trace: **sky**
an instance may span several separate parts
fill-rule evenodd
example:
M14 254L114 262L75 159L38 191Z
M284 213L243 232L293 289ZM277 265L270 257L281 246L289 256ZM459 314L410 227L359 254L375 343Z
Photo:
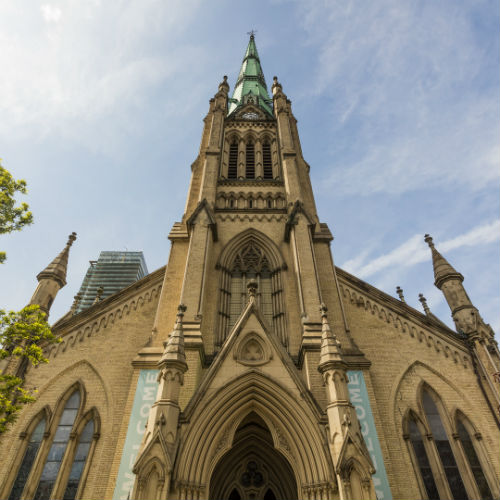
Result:
M143 250L150 272L167 263L170 246L167 236L174 222L181 219L190 176L190 166L198 153L204 116L224 74L234 88L250 30L256 30L256 42L268 86L277 74L296 116L305 159L311 166L311 177L321 222L327 222L335 238L332 249L336 264L392 296L401 285L408 304L421 311L418 294L423 292L433 313L452 327L450 310L434 282L430 251L422 238L430 232L437 247L465 278L464 287L484 318L498 332L500 328L500 209L499 186L500 138L499 3L487 0L379 0L375 2L319 0L250 2L185 0L41 0L0 2L0 155L4 167L27 181L29 194L18 199L29 203L36 222L21 232L0 236L0 248L7 252L7 260L0 268L0 309L20 309L28 302L37 285L36 276L62 249L70 232L77 231L78 238L71 250L66 287L59 292L51 311L51 322L68 312L89 264L103 250Z

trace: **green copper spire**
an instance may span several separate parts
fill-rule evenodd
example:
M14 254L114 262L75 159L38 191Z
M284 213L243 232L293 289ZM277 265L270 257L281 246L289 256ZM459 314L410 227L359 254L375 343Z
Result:
M261 67L253 33L252 32L245 54L237 81L229 105L228 115L232 113L238 108L246 104L251 100L259 107L272 116L272 101L269 96L263 72Z

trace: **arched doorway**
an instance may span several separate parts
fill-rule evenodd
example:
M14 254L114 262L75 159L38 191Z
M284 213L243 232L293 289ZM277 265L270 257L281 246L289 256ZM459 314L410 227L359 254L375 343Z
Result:
M235 433L232 447L220 460L213 472L210 482L210 499L225 500L292 500L297 498L297 486L293 471L288 462L274 447L271 433L265 423L256 413L252 412L243 419Z

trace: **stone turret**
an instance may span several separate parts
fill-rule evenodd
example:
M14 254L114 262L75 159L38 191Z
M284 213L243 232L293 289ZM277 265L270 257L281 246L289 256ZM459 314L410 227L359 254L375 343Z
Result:
M500 371L500 355L497 344L494 338L494 333L490 325L486 324L470 299L463 285L464 278L462 274L456 271L435 247L432 237L426 233L425 240L431 249L436 287L442 291L449 306L458 333L467 336L467 340L476 358L477 368L482 380L486 381L485 390L491 403L500 413L500 395L495 378Z
M60 289L66 285L66 281L67 267L70 248L76 239L76 233L72 232L69 236L65 247L47 267L36 276L39 283L29 303L30 305L34 304L38 304L43 312L48 316L54 299Z
M183 384L184 374L188 369L184 348L184 338L182 320L187 307L180 303L178 309L176 322L167 342L164 342L164 350L158 365L159 370L158 379L158 390L156 400L150 411L143 442L133 470L137 477L134 489L133 498L166 498L170 487L170 474L165 479L163 484L152 484L150 478L152 471L150 465L155 462L162 465L162 469L170 473L173 467L178 443L178 421L180 412L179 399L180 388Z
M327 396L327 410L330 450L337 476L340 498L353 498L353 492L362 489L366 492L363 498L375 498L375 492L373 482L369 479L375 471L365 442L362 436L360 425L354 408L350 401L348 387L347 365L341 351L341 346L329 325L326 306L322 304L320 308L322 319L322 335L320 357L318 371L322 374ZM353 459L363 466L362 484L356 485L350 484L349 471L349 464Z

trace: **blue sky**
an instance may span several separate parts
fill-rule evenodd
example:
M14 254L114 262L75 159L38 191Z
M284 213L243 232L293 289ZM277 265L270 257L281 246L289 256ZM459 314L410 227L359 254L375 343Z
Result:
M143 250L150 272L166 263L170 246L166 237L173 223L182 217L192 163L198 151L204 115L224 73L233 88L248 39L246 31L257 29L256 40L268 85L277 74L297 116L304 155L309 164L320 217L336 236L332 246L335 263L393 296L397 285L402 286L408 303L419 310L418 293L424 293L433 312L450 325L450 313L440 291L434 287L430 253L423 241L424 232L432 234L437 247L464 276L466 289L486 321L499 331L500 270L499 165L500 159L499 4L492 1L423 0L333 1L214 2L141 0L107 2L102 0L40 1L0 3L0 115L0 158L15 177L27 179L35 224L19 233L1 236L0 245L9 259L0 269L0 308L19 309L28 301L36 286L36 275L62 249L71 230L79 234L70 256L67 284L52 306L52 321L68 311L91 259L96 259L101 250Z

